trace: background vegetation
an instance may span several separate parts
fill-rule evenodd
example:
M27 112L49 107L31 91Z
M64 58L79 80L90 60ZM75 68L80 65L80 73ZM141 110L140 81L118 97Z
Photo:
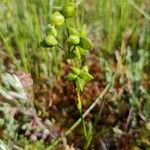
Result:
M63 146L68 144L68 147L83 149L83 145L88 145L89 149L96 149L96 145L100 145L98 149L119 149L122 145L126 145L126 149L145 149L150 147L150 138L148 133L150 132L150 124L149 120L150 114L150 23L150 0L77 0L79 20L82 25L87 24L88 34L93 43L93 50L86 57L86 61L91 67L90 71L95 78L86 88L83 94L83 103L85 111L91 105L96 97L100 94L107 84L112 81L114 72L118 72L119 76L105 96L103 103L98 110L90 113L86 121L89 129L89 143L84 143L83 139L78 136L83 134L80 128L76 130L68 139L63 138ZM56 48L53 48L49 51L41 48L39 44L43 37L46 25L50 22L50 17L53 11L58 9L58 6L63 6L68 0L0 0L0 75L1 79L0 90L0 101L1 131L0 135L1 139L0 145L1 149L44 149L52 144L52 140L60 136L65 131L79 118L79 114L70 115L69 113L73 113L76 109L74 104L76 96L72 85L64 80L62 76L67 75L69 64L69 60L65 62L62 56L63 52ZM58 37L61 42L64 43L66 32L65 34L64 27L60 28ZM99 109L101 108L100 116L96 116ZM93 87L95 92L90 92ZM68 125L64 125L66 119ZM95 120L98 120L95 126ZM28 131L29 128L34 130ZM29 103L26 99L30 99ZM73 99L73 103L69 101ZM35 121L35 125L31 124ZM111 140L110 136L114 137ZM117 143L116 139L119 139Z

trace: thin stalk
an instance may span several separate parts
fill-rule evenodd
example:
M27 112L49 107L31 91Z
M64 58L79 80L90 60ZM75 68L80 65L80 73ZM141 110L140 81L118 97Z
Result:
M57 46L59 46L57 47L64 51L66 50L62 47L62 46L58 44Z
M82 109L82 104L81 99L80 92L77 92L77 96L78 104L77 104L80 115L81 120L83 129L84 136L87 141L87 132L84 119L82 115L83 110Z
M76 28L78 29L78 7L76 10L75 18L74 16L75 24Z
M93 103L85 112L82 116L83 119L94 109L97 104L100 105L102 104L103 100L104 97L109 90L112 85L112 82L114 81L110 82L109 82L105 88L99 96ZM81 118L79 118L71 127L64 135L66 137L71 134L78 125L82 122ZM62 140L61 136L60 138L56 139L46 150L53 150ZM118 73L115 73L113 76L113 80L115 80L118 75Z
M67 21L65 19L65 24L68 37L69 37L69 32L67 26Z

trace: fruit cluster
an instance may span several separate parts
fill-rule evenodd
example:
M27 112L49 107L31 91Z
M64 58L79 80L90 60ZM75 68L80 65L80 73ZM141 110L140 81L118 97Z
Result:
M86 83L87 82L93 78L88 72L88 70L87 66L82 66L82 56L86 56L85 55L88 51L92 49L92 44L91 40L87 37L86 28L86 26L82 27L83 28L75 27L66 24L65 23L68 35L68 36L65 43L67 43L68 47L68 50L65 50L65 56L68 56L66 57L73 60L76 59L81 63L75 64L74 63L72 68L71 66L72 73L66 76L66 79L75 82L76 87L78 92L83 91L84 87ZM68 3L67 3L62 7L60 11L58 11L54 12L51 16L51 21L50 19L51 24L48 25L46 31L46 35L44 39L42 40L41 45L42 46L46 48L50 48L56 46L60 47L58 43L57 36L58 35L57 30L57 26L62 26L67 19L72 18L75 20L76 20L76 15L77 7L75 3L71 2L70 2Z

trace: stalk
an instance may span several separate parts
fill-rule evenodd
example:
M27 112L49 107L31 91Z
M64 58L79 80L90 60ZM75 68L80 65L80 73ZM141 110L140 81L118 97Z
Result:
M82 104L81 99L80 92L77 92L77 98L78 102L77 107L79 111L82 124L84 136L87 141L87 132L84 119L82 115L83 110L82 109Z
M113 81L117 78L118 74L119 73L115 73L112 78L114 80L110 82L109 82L105 88L99 96L93 103L84 113L82 116L83 119L87 117L87 116L96 106L97 105L101 106L103 101L104 96L106 95L112 85ZM70 128L69 130L65 132L64 137L66 137L72 133L76 128L76 126L77 128L82 121L81 118L81 116ZM55 149L58 144L62 141L62 137L59 137L59 138L52 142L52 144L45 150L51 150Z

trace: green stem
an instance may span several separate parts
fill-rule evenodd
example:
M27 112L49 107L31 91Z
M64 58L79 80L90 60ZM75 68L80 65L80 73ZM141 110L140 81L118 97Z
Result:
M99 96L93 103L84 113L82 116L83 120L96 106L96 105L100 105L99 106L102 104L103 100L104 97L109 90L112 85L112 82L114 81L110 82L109 82L105 88ZM82 121L80 117L70 128L64 135L66 137L71 134ZM51 150L55 149L58 144L62 141L62 138L61 137L57 139L45 150ZM112 79L115 80L118 75L117 71L113 76Z
M65 19L65 24L67 32L68 38L69 36L69 32L67 26L67 21Z
M57 44L58 48L59 48L64 51L65 51L65 50L61 45Z
M76 13L74 18L75 20L75 25L78 30L78 10L76 10Z
M82 123L84 136L87 141L87 132L84 119L82 115L82 104L80 94L80 92L77 92L77 94L78 104L77 104L80 115L81 121Z

